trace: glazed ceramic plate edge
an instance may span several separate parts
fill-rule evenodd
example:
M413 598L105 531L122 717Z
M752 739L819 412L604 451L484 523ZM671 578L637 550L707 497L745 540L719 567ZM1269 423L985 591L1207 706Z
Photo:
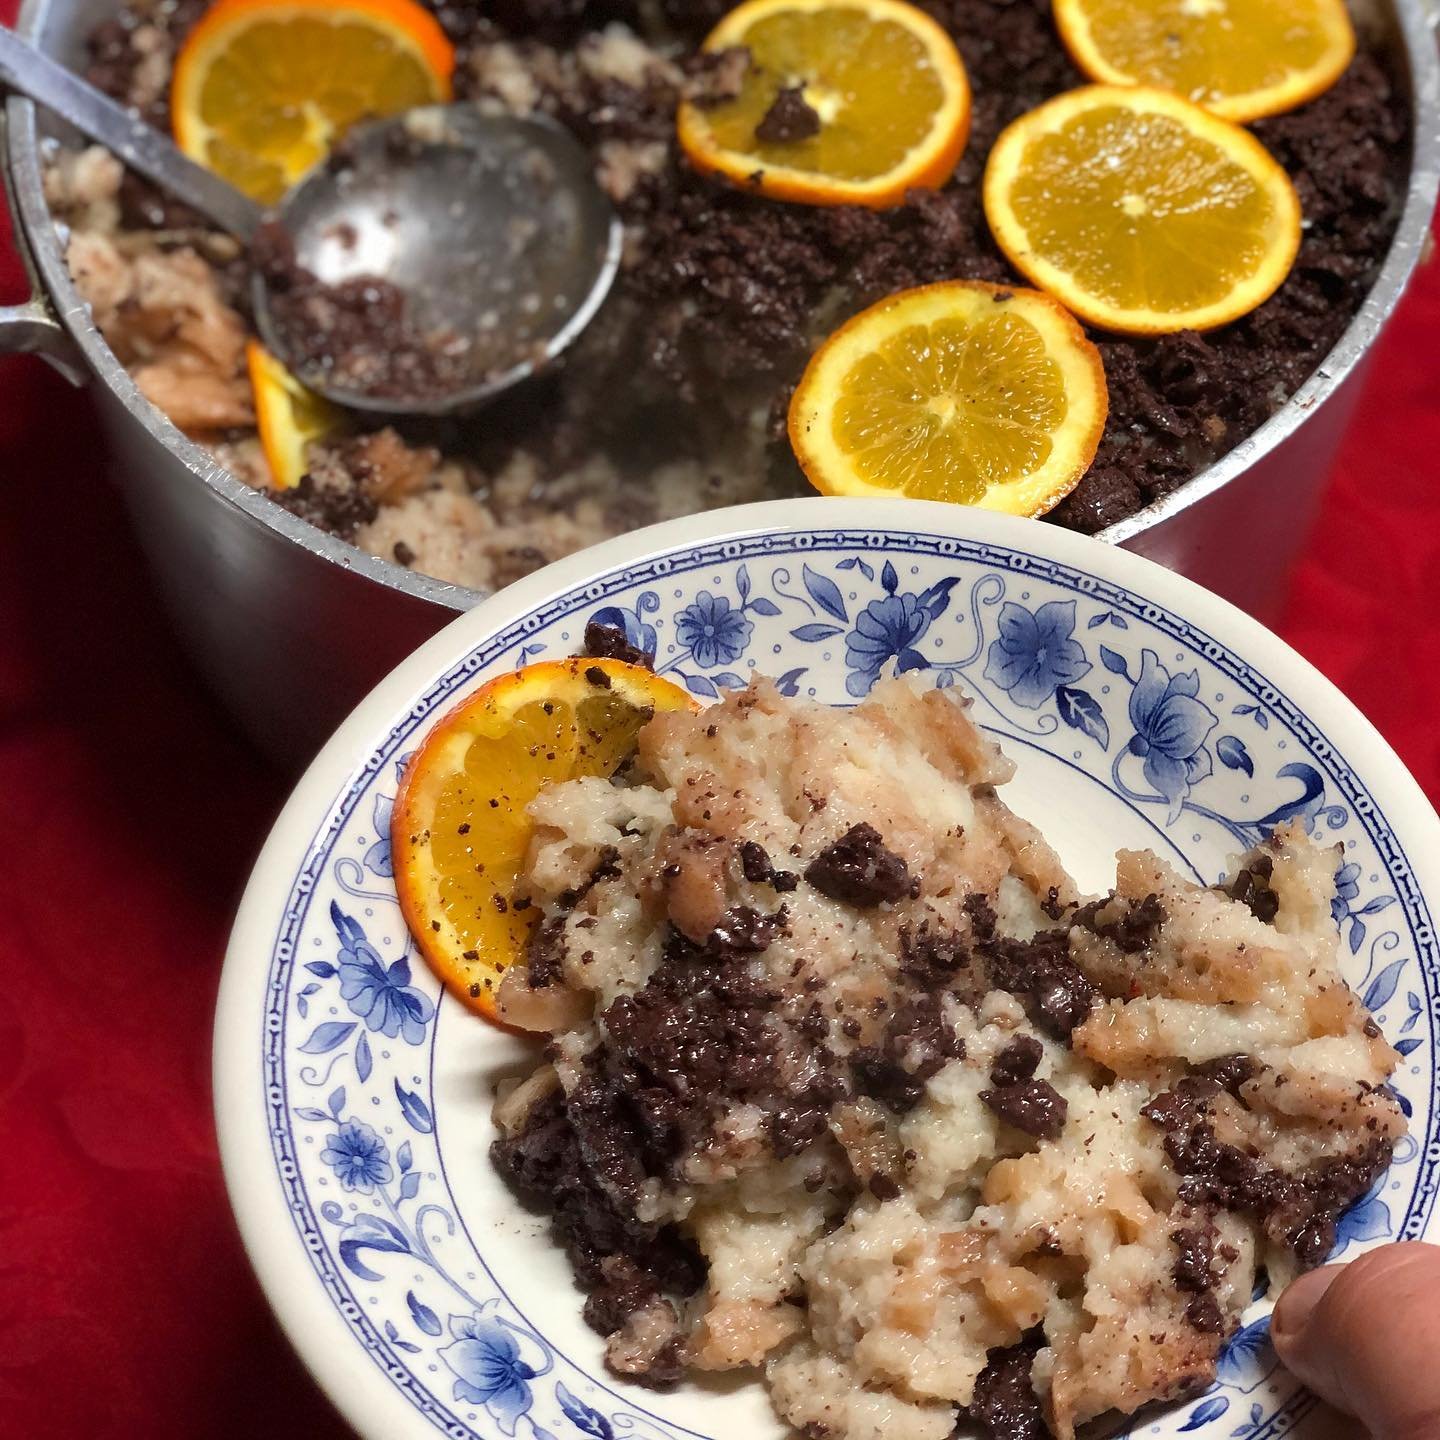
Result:
M1363 758L1367 786L1382 795L1423 894L1440 897L1440 819L1390 746L1339 690L1286 644L1237 608L1149 560L1079 535L1016 518L930 502L818 498L768 502L671 521L620 537L556 562L462 614L393 670L357 707L311 764L273 826L244 892L225 957L215 1021L213 1068L217 1130L225 1181L244 1245L274 1311L305 1364L356 1432L382 1440L431 1431L356 1341L306 1258L281 1186L275 1182L261 1064L264 996L258 985L275 940L277 898L286 895L319 825L352 775L368 760L379 738L441 672L462 658L483 637L584 581L674 549L725 538L777 532L896 531L953 536L1050 557L1162 602L1202 632L1220 638L1265 675L1285 674L1285 691L1309 713L1323 718L1328 737L1342 754Z

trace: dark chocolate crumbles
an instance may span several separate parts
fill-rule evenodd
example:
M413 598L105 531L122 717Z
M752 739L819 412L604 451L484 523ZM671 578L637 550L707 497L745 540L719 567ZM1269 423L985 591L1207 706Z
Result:
M899 1114L913 1108L923 1095L925 1083L950 1060L963 1058L966 1048L945 1016L940 994L921 994L896 1009L885 1026L883 1045L859 1047L850 1058L857 1091L881 1101Z
M1217 1138L1209 1117L1209 1105L1226 1089L1221 1079L1213 1075L1189 1075L1145 1106L1141 1113L1163 1131L1167 1157L1184 1178L1180 1199L1195 1206L1215 1206L1247 1215L1258 1221L1271 1241L1290 1250L1306 1269L1323 1261L1335 1246L1337 1219L1391 1162L1392 1143L1376 1137L1354 1151L1290 1173Z
M1049 1082L1041 1079L1029 1079L980 1091L980 1099L998 1118L1015 1128L1038 1139L1056 1140L1063 1131L1068 1110L1068 1103Z
M804 99L804 86L796 85L780 89L770 107L755 129L755 139L766 144L792 144L811 138L820 132L821 124L819 113Z
M829 898L864 909L899 900L912 893L912 880L905 861L886 847L882 835L872 826L863 822L854 826L818 854L804 870L804 878L811 886Z
M363 275L332 284L324 282L297 262L291 237L277 222L262 224L251 245L251 264L264 281L276 345L300 378L329 390L399 402L425 402L462 392L482 382L489 370L472 342L450 329L426 331L416 325L405 292L382 277Z
M593 620L586 625L583 641L583 656L587 658L611 659L649 669L654 669L655 653L640 648L630 643L622 629Z
M1035 1024L1053 1037L1067 1041L1074 1029L1086 1019L1100 998L1097 989L1069 957L1069 927L1039 932L1027 941L998 935L994 909L983 895L969 896L965 905L972 920L975 952L983 957L992 984L1021 998Z
M1018 281L994 245L983 216L979 183L990 148L1004 125L1054 95L1083 83L1055 33L1048 0L922 0L960 45L974 91L971 137L952 181L938 192L917 192L892 211L778 204L700 177L671 150L659 173L642 175L619 203L633 240L610 303L575 348L564 371L532 385L464 441L486 465L499 465L514 446L531 450L557 475L596 450L609 451L631 472L667 458L723 455L757 404L777 420L768 460L774 493L806 493L781 424L791 389L819 337L856 310L901 288L960 275L1002 283ZM1152 339L1095 334L1106 368L1110 413L1093 468L1049 519L1092 534L1176 489L1262 425L1315 369L1352 321L1378 273L1401 210L1407 166L1408 105L1390 62L1362 32L1360 53L1334 87L1297 111L1259 122L1252 129L1294 179L1305 213L1305 231L1295 267L1276 295L1249 315L1204 337L1190 332ZM697 59L695 50L731 0L503 0L483 9L449 0L427 0L457 47L458 97L477 98L474 56L492 43L569 46L619 20L683 51L674 82L653 71L638 85L595 74L552 84L538 68L539 106L594 148L614 141L672 144L674 108L682 92L718 102L735 93L744 52ZM146 118L168 125L168 93L142 81L154 45L175 46L203 12L203 0L173 0L141 15L126 11L91 32L89 78L122 101L141 91ZM632 487L616 518L620 529L652 518L643 487ZM793 135L805 122L803 96L765 119ZM162 224L165 208L151 203L126 211L137 223Z
M964 1414L977 1427L982 1440L1049 1440L1050 1432L1031 1378L1035 1357L1044 1342L1043 1335L1035 1333L1017 1345L991 1351L986 1366L976 1381L973 1399Z

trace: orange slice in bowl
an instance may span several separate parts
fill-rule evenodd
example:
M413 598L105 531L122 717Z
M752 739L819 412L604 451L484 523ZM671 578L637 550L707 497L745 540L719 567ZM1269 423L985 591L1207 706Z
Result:
M951 38L931 17L903 0L748 0L724 18L704 43L707 53L742 48L748 55L736 95L716 103L682 102L678 115L678 140L693 166L777 199L820 205L856 204L878 209L900 204L909 189L938 188L950 178L965 146L970 121L970 90L964 66Z
M307 470L307 455L309 443L334 433L345 425L345 412L306 388L257 341L252 338L247 344L246 355L261 445L275 489L288 489L298 485Z
M262 203L276 202L288 187L322 158L354 122L450 99L454 51L435 18L414 0L217 0L190 34L177 57L172 86L172 125L177 142L187 155L212 169Z
M798 460L813 484L824 493L851 496L900 496L958 502L1025 516L1043 514L1073 489L1092 462L1107 418L1108 400L1102 360L1073 317L1043 293L955 280L901 292L860 313L827 340L812 358L789 407L789 435Z
M1078 67L1093 80L1117 84L1142 84L1172 90L1223 117L1240 123L1290 110L1314 98L1334 84L1352 60L1357 40L1344 0L1055 0L1054 11L1059 32Z
M1092 86L1063 94L1021 117L1002 133L989 157L984 182L984 211L997 241L1018 271L1085 320L1106 330L1143 335L1210 329L1234 321L1265 301L1283 283L1295 260L1301 237L1301 206L1292 182L1274 157L1248 132L1167 91L1142 87Z
M575 777L612 775L631 752L640 727L657 712L699 708L688 692L645 669L614 660L579 658L535 664L493 680L437 722L409 763L393 812L391 836L396 884L402 911L419 950L437 975L468 1006L491 1020L498 1018L495 994L501 974L523 953L535 923L535 910L513 902L534 826L526 808L545 786Z

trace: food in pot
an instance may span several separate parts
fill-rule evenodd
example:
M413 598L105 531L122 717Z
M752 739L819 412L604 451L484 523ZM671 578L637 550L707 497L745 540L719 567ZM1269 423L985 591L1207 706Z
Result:
M246 370L243 266L234 247L97 153L56 154L48 178L52 206L70 229L70 264L100 326L145 393L243 478L293 510L376 554L462 584L492 588L580 546L647 522L727 503L808 492L785 429L792 391L817 347L847 319L905 289L958 277L1012 286L1020 280L992 238L981 205L981 175L1000 131L1047 100L1082 84L1042 0L932 0L926 7L962 55L971 91L970 136L949 180L886 209L783 200L696 170L675 138L681 104L722 106L744 92L748 62L733 49L700 51L726 5L687 0L642 7L625 0L508 0L488 8L436 2L432 7L455 49L454 94L492 108L552 115L584 141L628 229L624 266L607 306L560 367L465 421L339 433L309 441L302 481L290 486L264 462ZM1176 489L1255 430L1282 405L1332 348L1368 293L1397 221L1405 183L1407 108L1388 62L1361 33L1357 56L1332 87L1296 111L1257 122L1253 131L1294 183L1306 222L1295 266L1277 292L1247 315L1204 335L1189 331L1150 339L1090 330L1106 371L1110 410L1091 468L1047 518L1085 532L1104 528ZM164 125L174 53L203 12L196 0L134 0L93 36L91 77ZM814 105L788 85L761 117L772 143L803 151Z
M1073 489L1092 462L1103 431L1108 403L1101 357L1072 315L1048 296L1026 289L956 280L902 292L860 313L818 349L795 391L787 420L792 447L809 480L823 493L858 496L896 496L965 503L1021 515L1043 514Z
M1091 78L1108 83L1160 86L1203 104L1208 110L1232 120L1247 121L1290 110L1324 92L1343 72L1355 54L1356 36L1343 0L1223 0L1219 3L1198 3L1194 0L1054 0L1056 24L1076 64Z
M993 232L1013 265L1091 324L1113 332L1152 334L1214 329L1250 313L1279 288L1289 273L1302 239L1301 202L1287 174L1250 133L1167 91L1135 86L1090 86L1068 93L1023 116L1003 132L988 160L984 184L985 211Z
M1083 897L1040 834L997 796L1014 768L972 720L961 692L924 689L888 680L850 711L785 697L764 679L700 712L674 707L633 730L633 754L541 788L525 809L534 828L505 906L527 915L525 950L498 985L497 1018L547 1035L544 1059L499 1098L493 1160L521 1196L551 1214L615 1373L664 1387L694 1372L746 1369L762 1374L779 1417L798 1432L838 1440L946 1440L965 1419L991 1440L1069 1438L1089 1418L1203 1390L1263 1274L1276 1289L1332 1250L1337 1216L1384 1171L1405 1121L1386 1083L1398 1059L1338 972L1333 853L1290 825L1240 859L1230 880L1206 890L1149 853L1122 852L1112 893ZM424 845L464 851L520 756L523 737L488 736L468 775L470 800L434 817ZM419 842L399 824L393 837L399 866ZM611 695L610 671L590 677L594 699ZM459 772L453 723L437 731ZM423 936L426 910L406 909Z

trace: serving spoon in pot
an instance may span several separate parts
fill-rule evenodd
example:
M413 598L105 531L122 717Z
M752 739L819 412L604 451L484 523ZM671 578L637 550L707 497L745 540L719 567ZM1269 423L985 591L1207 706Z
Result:
M472 408L543 369L572 343L600 308L618 269L623 231L583 149L563 128L545 119L489 115L464 104L427 107L354 127L331 155L267 209L185 155L162 133L0 26L0 84L38 102L247 247L251 257L254 322L264 344L304 385L347 408L393 415L443 415Z

